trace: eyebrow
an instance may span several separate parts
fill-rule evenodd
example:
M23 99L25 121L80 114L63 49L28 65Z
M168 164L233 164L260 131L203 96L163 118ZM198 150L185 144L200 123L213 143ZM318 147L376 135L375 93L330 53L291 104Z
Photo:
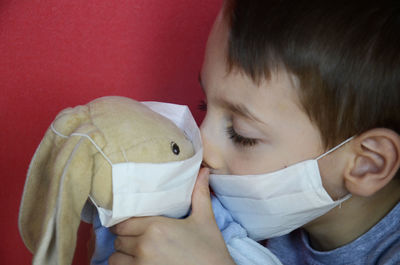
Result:
M232 103L222 99L218 99L217 101L226 109L236 114L251 120L253 120L263 124L265 124L265 123L252 113L244 104L238 103ZM201 76L199 73L198 78L199 84L205 94L205 90L202 81Z
M265 124L265 123L252 113L244 104L238 103L233 103L220 99L219 101L223 107L238 115L246 118L252 120L256 121L260 123Z

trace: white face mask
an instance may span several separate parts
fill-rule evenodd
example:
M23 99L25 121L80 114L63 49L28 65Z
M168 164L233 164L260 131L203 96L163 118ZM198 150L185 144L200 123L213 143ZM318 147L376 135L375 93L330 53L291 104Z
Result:
M97 209L101 223L104 227L110 227L131 217L136 216L151 216L160 215L177 218L184 216L188 213L191 203L191 196L202 159L202 145L200 132L196 123L187 106L156 102L141 102L149 108L174 122L185 134L193 144L195 153L191 158L181 161L162 163L137 163L133 162L117 163L114 164L103 152L99 146L88 135L76 133L70 135L82 136L87 138L91 141L112 167L112 184L113 200L112 211L98 206L93 198L89 197L92 202ZM81 215L84 220L89 221L91 208L86 205ZM54 133L60 134L53 128Z
M271 173L256 175L222 175L210 174L210 184L221 203L232 214L233 218L245 228L252 239L259 240L275 237L287 234L314 219L324 214L352 196L349 194L334 202L322 185L322 183L317 160L328 154L354 138L352 137L334 148L315 159L301 162Z

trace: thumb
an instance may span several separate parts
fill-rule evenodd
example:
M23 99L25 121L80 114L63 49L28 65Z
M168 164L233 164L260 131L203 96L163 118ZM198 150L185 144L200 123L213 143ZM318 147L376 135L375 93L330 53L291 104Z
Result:
M214 219L214 215L212 209L210 193L209 184L209 168L201 168L198 175L194 188L192 195L192 212L191 216L192 216L196 219L200 219L207 220Z

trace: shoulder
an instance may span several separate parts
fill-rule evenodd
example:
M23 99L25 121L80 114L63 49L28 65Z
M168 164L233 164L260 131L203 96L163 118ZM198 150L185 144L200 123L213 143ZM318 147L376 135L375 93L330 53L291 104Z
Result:
M374 265L375 264L400 264L400 204L399 202L392 210L381 222L376 225L375 229L374 237L380 240L373 240L372 236L368 238L376 242L374 246L369 253L370 259L375 261Z
M400 264L400 230L398 230L388 236L379 243L376 246L373 251L370 252L369 256L370 256L368 260L372 260L374 265L375 264L389 265L394 264Z

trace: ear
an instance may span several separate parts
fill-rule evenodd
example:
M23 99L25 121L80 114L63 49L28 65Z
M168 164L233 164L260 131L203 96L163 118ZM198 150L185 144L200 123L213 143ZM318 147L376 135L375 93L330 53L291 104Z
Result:
M372 195L381 189L391 181L398 171L400 164L400 138L398 134L391 130L383 128L376 128L368 131L355 138L353 141L353 146L352 150L354 157L345 172L344 180L346 187L352 194L366 197Z
M73 257L76 241L76 235L80 222L80 215L81 211L90 191L92 173L93 155L97 151L85 137L73 136L64 138L60 135L68 135L72 132L77 131L95 137L96 129L90 122L90 118L86 108L80 107L62 112L54 123L55 127L60 134L56 134L49 128L35 153L29 168L22 199L19 216L19 229L24 242L30 251L34 253L33 264L71 264Z

